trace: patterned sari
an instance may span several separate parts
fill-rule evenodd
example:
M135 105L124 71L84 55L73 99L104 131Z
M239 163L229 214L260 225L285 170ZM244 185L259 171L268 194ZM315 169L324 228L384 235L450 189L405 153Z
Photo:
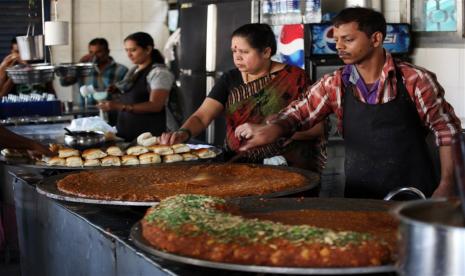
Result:
M305 71L293 66L286 65L283 69L251 82L242 84L232 89L231 88L225 108L227 125L225 146L227 150L237 152L241 145L241 140L237 139L234 134L236 127L244 123L264 123L267 117L277 113L291 102L299 98L304 94L308 81ZM258 148L248 152L245 161L254 163L261 162L263 159L278 155L283 155L286 159L289 165L309 169L320 173L326 161L326 139L322 138L318 139L303 141L294 141L285 147L280 146L278 143L269 144Z

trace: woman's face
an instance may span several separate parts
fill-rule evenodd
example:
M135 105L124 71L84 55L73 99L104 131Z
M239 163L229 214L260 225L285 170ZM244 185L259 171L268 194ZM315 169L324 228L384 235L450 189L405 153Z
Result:
M244 73L253 74L261 71L267 66L269 66L269 64L271 49L267 48L262 52L257 49L251 47L245 38L237 36L232 38L231 46L231 50L233 55L233 59L234 63L238 70Z
M126 40L124 43L125 50L129 59L130 59L132 63L137 65L142 64L152 57L151 56L152 48L145 49L140 46L137 45L135 41L131 40Z

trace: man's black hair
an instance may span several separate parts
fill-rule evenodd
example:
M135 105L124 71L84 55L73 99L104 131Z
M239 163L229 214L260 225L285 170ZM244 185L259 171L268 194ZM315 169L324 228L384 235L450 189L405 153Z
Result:
M335 16L331 21L335 27L338 27L339 25L354 22L358 23L358 29L363 32L369 37L374 33L379 31L383 34L383 40L386 36L386 22L385 18L383 14L372 9L360 7L352 7L344 9Z
M105 50L109 51L109 47L108 42L105 38L96 38L92 39L89 43L89 47L91 45L93 46L98 45L102 46Z

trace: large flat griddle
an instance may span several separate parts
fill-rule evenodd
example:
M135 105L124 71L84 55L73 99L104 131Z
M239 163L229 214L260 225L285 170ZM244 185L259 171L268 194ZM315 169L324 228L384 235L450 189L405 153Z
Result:
M378 266L356 267L336 267L332 268L298 267L278 267L268 266L246 265L216 262L193 258L174 254L159 250L151 246L142 236L141 224L138 221L131 229L130 238L138 248L149 254L168 260L180 263L211 268L259 273L296 274L319 275L338 275L342 274L347 275L351 274L353 275L395 272L394 264ZM254 213L289 210L301 210L308 209L315 210L342 211L374 211L387 212L395 203L378 200L367 200L336 198L284 198L262 199L250 199L242 198L230 200L239 207L242 213Z
M78 172L70 172L52 176L45 179L37 184L36 188L39 193L51 198L64 201L73 202L94 204L117 205L140 206L152 206L158 204L158 201L133 201L111 200L106 200L80 197L64 193L57 188L57 182L68 175L73 174ZM240 199L246 199L269 198L285 196L300 193L314 188L318 186L320 180L319 175L313 172L301 169L289 167L276 166L258 165L254 164L254 166L269 167L276 169L294 172L301 174L308 180L303 186L267 194L242 197ZM184 166L188 167L194 164L203 164L201 163L195 163L185 162L183 163L159 164L155 167L159 168L175 166ZM100 166L99 170L111 169L115 169L115 167L101 168Z

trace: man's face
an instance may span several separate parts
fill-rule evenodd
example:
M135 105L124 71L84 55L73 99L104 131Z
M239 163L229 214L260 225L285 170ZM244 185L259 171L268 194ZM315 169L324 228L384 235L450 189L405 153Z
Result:
M15 43L11 45L10 54L14 54L19 55L19 51L18 44Z
M345 64L359 64L366 60L370 58L373 53L375 47L377 47L380 45L377 39L380 33L374 33L370 38L363 32L358 29L358 23L354 22L343 24L334 27L334 38L336 43L336 47L339 56Z
M89 49L89 54L95 57L95 61L98 65L99 64L106 61L107 60L109 56L109 52L101 45L89 45L88 51Z

